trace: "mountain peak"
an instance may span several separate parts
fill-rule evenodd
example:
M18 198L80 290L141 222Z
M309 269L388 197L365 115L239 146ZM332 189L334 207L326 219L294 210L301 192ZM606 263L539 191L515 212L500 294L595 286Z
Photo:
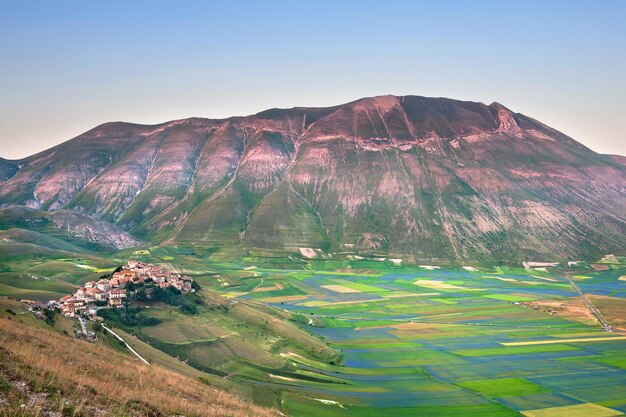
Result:
M515 118L514 113L506 107L499 103L495 101L488 106L493 112L495 118L498 123L498 128L495 132L509 134L513 136L521 137L523 132Z
M500 109L504 109L509 110L509 109L500 103L496 101L493 101L489 106L490 108L498 110Z
M331 251L381 252L416 258L508 258L530 254L539 257L589 257L623 250L626 169L621 160L596 154L565 135L496 102L490 104L431 97L387 95L368 97L333 107L272 109L250 116L225 119L181 119L150 126L124 123L110 123L18 163L0 159L0 206L28 206L65 216L45 214L54 227L72 227L77 236L93 236L101 229L122 236L122 231L150 243L175 242L299 252L299 248L324 248ZM579 217L582 212L595 213L588 219Z
M365 97L355 101L353 103L361 105L376 107L384 109L390 109L399 104L399 97L392 95L381 95L379 96Z

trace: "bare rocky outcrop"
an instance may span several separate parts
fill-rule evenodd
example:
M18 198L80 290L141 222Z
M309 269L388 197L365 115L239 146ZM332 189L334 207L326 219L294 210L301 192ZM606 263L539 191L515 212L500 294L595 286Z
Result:
M119 250L133 247L139 245L140 241L120 228L108 222L102 220L87 218L81 214L65 210L61 210L50 214L51 221L55 228L65 231L71 238L93 243L96 246L105 247Z

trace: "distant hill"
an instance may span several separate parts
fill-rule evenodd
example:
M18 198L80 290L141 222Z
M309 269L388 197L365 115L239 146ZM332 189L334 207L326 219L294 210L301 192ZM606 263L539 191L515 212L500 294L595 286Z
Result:
M149 126L118 122L101 125L65 143L19 161L0 160L0 205L7 208L1 215L3 227L19 227L71 238L73 244L98 246L112 250L134 246L142 241L298 252L300 248L313 248L328 252L362 252L417 259L510 260L595 259L607 253L626 253L626 165L623 157L599 155L569 137L525 115L516 113L497 103L488 104L414 96L380 96L327 108L270 109L252 116L217 120L193 118ZM47 226L25 223L25 216L49 219Z

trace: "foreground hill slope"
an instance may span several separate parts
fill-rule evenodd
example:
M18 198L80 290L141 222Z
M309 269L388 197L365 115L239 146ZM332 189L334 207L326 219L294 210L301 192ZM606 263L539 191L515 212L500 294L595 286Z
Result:
M58 146L19 161L0 161L0 206L25 206L45 212L80 213L84 223L104 221L117 226L108 232L119 237L112 246L133 246L135 237L145 241L255 248L297 252L300 247L312 247L334 252L357 251L420 259L515 259L593 258L609 252L623 253L626 248L626 167L622 158L597 154L569 137L525 115L515 113L496 102L490 105L439 98L380 96L328 108L273 109L251 116L217 120L193 118L151 126L109 122ZM101 224L89 228L103 230Z
M125 355L101 343L93 344L64 335L32 317L30 313L22 314L20 304L7 299L0 299L0 407L0 415L7 416L75 415L165 416L176 415L211 416L276 416L275 411L254 406L226 392L209 386L187 375L169 370L158 365L146 366L132 356Z

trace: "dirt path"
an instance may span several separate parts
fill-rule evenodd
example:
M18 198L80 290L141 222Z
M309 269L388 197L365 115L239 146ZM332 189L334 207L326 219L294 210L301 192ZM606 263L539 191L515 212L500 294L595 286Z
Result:
M147 365L150 365L150 363L136 352L133 348L116 333L105 325L103 325L103 328L110 333L120 341L138 358Z
M251 290L250 293L254 293L264 282L264 277L261 277L261 279L258 285L255 286L254 289Z

